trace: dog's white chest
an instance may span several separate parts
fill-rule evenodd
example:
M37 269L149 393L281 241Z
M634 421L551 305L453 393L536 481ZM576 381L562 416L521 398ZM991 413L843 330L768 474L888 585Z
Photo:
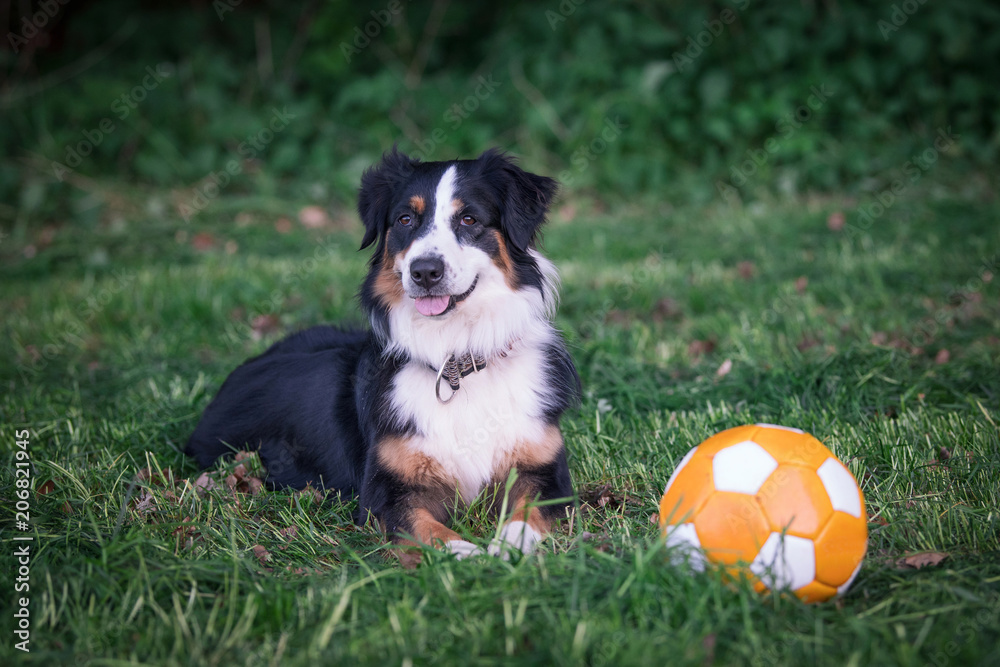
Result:
M490 362L487 367L462 379L460 388L448 403L441 403L435 395L435 372L416 362L411 362L397 374L393 390L393 403L401 408L401 417L416 424L418 433L410 442L411 447L435 460L446 474L454 478L458 491L466 502L471 501L494 476L516 448L542 439L544 434L545 366L540 351L528 349ZM451 393L446 382L442 381L441 392L444 399Z

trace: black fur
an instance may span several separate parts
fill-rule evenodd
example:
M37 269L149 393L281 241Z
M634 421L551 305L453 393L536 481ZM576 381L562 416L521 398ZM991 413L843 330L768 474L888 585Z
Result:
M361 248L375 245L368 275L358 296L373 325L373 330L345 330L324 325L293 334L239 367L228 377L200 421L184 450L206 468L219 458L241 449L258 450L268 473L267 481L270 487L313 487L359 496L359 522L373 514L390 533L409 531L407 512L415 506L424 507L443 523L454 500L454 489L415 488L379 463L376 454L380 442L392 437L412 437L416 426L401 420L391 401L392 379L409 360L404 356L386 354L388 306L376 295L376 279L388 247L391 253L408 241L404 231L387 233L413 192L428 192L450 163L463 165L469 209L482 219L481 229L455 232L488 235L490 227L502 232L522 288L541 288L541 272L527 251L532 246L556 187L554 180L526 173L503 154L491 150L476 160L447 163L421 163L393 150L362 176L358 208L365 230ZM547 367L542 370L556 397L544 409L545 421L557 427L561 414L573 405L580 395L579 379L566 348L559 342L546 351ZM551 464L519 470L521 488L537 489L542 500L571 497L573 493L564 449ZM545 508L547 516L560 515L561 506ZM480 242L487 248L490 241L483 236Z

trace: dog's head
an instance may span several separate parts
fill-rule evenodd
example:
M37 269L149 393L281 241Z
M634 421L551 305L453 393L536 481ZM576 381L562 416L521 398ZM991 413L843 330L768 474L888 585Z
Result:
M477 159L422 163L393 150L362 176L358 209L366 230L361 247L376 246L360 297L377 333L388 344L437 364L440 356L469 350L490 354L522 334L518 329L538 317L545 319L554 302L554 267L534 250L538 229L543 223L557 184L553 179L527 173L501 152L490 149ZM444 338L440 344L428 341L427 337Z

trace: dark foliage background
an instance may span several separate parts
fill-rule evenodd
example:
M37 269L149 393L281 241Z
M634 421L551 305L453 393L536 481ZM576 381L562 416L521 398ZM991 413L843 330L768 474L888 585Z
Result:
M557 174L572 189L592 189L605 197L646 195L704 200L720 195L720 182L736 186L740 198L815 190L876 190L906 161L931 146L937 131L951 127L960 142L949 153L975 167L995 163L999 147L1000 8L979 1L875 3L847 0L764 3L753 0L669 2L576 0L494 3L413 2L292 4L227 0L186 3L53 0L48 3L7 2L2 74L0 141L6 158L0 171L1 223L6 227L82 213L89 197L53 161L86 178L117 179L143 186L200 186L235 158L241 167L226 190L349 203L360 171L393 143L433 160L472 155L494 144L521 155L530 166ZM294 117L249 159L239 146L266 127L276 109ZM756 154L753 175L743 184L733 172ZM807 106L815 90L825 91L823 103Z
M438 0L280 3L275 0L0 0L0 455L0 537L31 528L31 655L15 649L14 618L24 592L0 598L8 640L0 641L0 664L16 664L295 665L476 664L703 665L1000 665L1000 210L997 154L1000 147L1000 8L986 1L553 0L475 3ZM353 525L354 501L321 503L310 492L241 493L235 471L264 474L257 463L224 462L202 476L181 448L231 369L287 333L321 322L359 323L356 290L366 271L354 201L360 173L393 144L431 160L473 155L497 145L565 184L543 244L563 279L556 326L563 331L585 389L582 404L561 423L580 507L529 561L455 560L434 552L417 572L398 569L376 524ZM656 514L666 480L688 449L726 427L759 422L794 425L819 436L856 475L865 494L870 540L866 564L846 597L812 607L667 565ZM482 501L454 526L484 548L497 529ZM27 454L31 462L30 522L15 517L24 489ZM27 568L12 547L0 551L0 573ZM31 442L14 449L21 429Z

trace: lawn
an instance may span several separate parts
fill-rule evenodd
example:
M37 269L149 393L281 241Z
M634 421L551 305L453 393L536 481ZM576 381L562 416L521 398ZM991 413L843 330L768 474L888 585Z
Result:
M37 664L538 664L983 665L1000 663L1000 206L976 178L955 186L939 168L869 225L847 199L806 197L739 206L612 202L566 196L553 212L543 245L564 278L558 319L582 376L585 398L563 423L580 508L535 555L513 563L432 556L413 572L400 568L374 527L351 525L352 501L322 503L309 493L229 491L224 479L243 474L232 461L212 473L215 490L195 489L199 470L180 453L201 412L230 369L283 334L318 322L359 322L354 294L365 269L357 220L349 207L303 226L295 202L263 201L225 194L187 224L178 219L164 192L115 191L91 183L102 212L31 236L8 236L0 246L2 424L3 572L16 572L12 535L33 536L30 581L31 654L17 652L8 629L0 656ZM840 600L812 606L784 596L762 597L711 572L697 576L670 566L654 522L657 503L673 467L689 448L719 430L758 420L797 426L818 436L851 468L866 493L871 537L867 561L852 589ZM15 432L25 429L33 468L29 532L14 531ZM490 538L484 511L477 506L456 529L481 542ZM5 592L0 605L9 620L22 593Z

